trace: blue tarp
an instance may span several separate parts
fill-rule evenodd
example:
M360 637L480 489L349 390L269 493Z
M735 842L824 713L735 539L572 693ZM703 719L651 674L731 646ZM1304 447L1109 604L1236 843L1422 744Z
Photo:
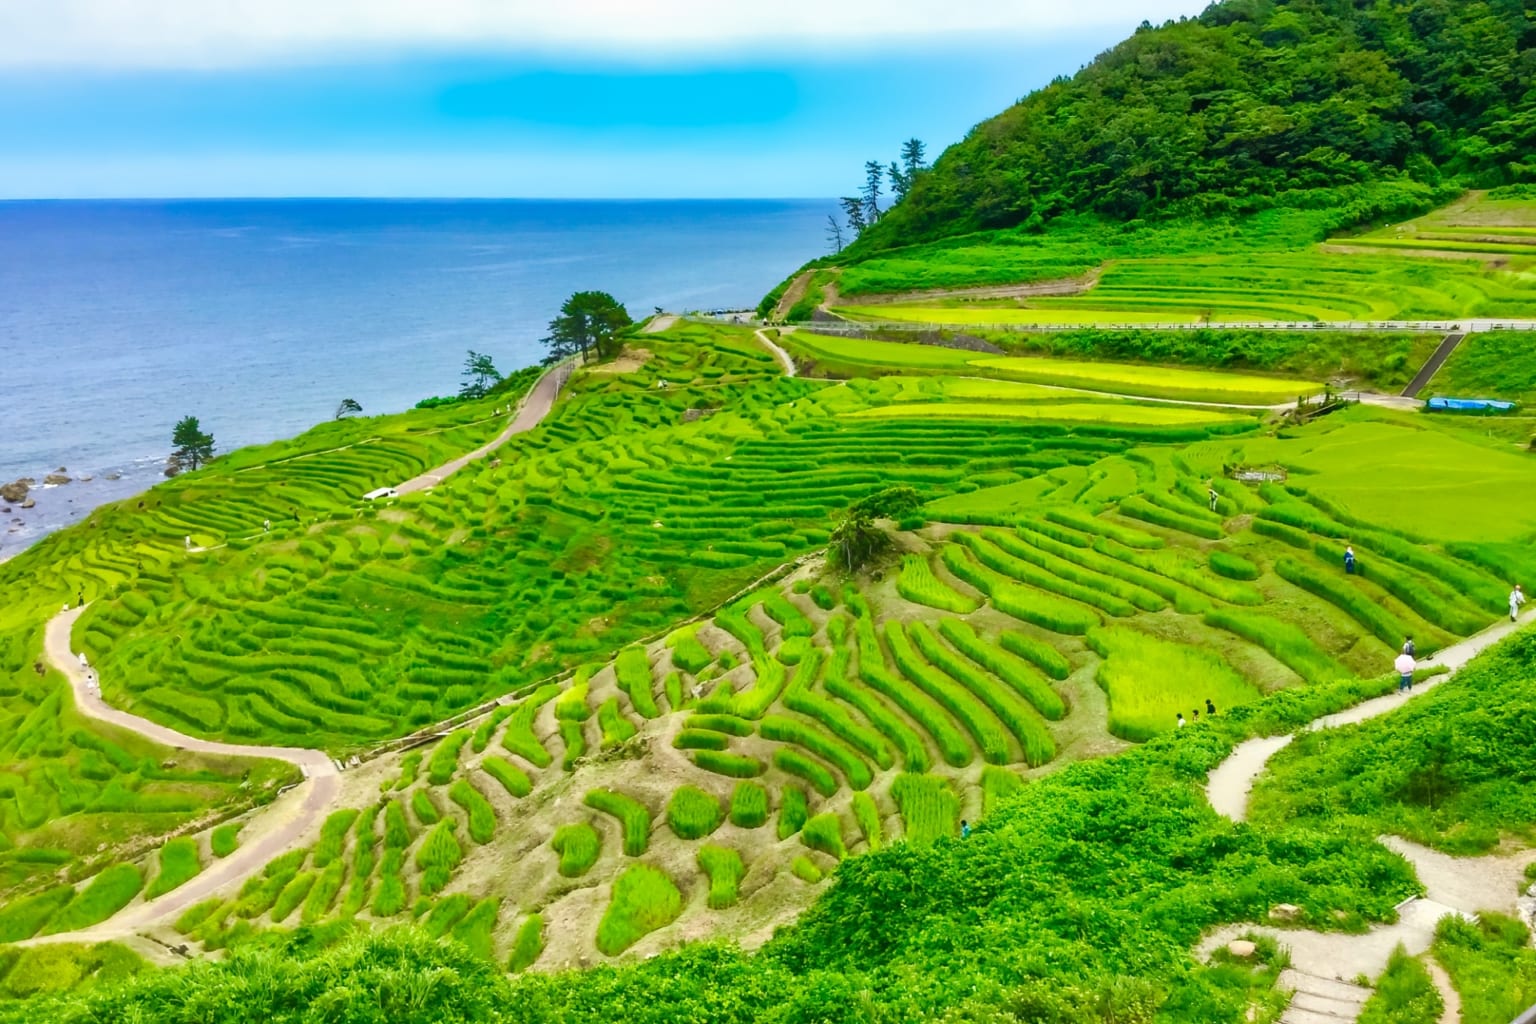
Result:
M1507 401L1484 399L1460 399L1440 397L1435 397L1428 400L1427 405L1428 410L1464 411L1509 411L1515 409L1515 403Z

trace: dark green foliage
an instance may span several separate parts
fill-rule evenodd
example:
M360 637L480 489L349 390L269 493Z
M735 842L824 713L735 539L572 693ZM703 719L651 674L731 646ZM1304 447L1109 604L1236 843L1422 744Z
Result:
M1476 924L1448 915L1440 922L1432 952L1450 976L1461 998L1461 1024L1507 1024L1536 1002L1536 952L1529 948L1530 934L1521 920L1494 912L1482 912Z

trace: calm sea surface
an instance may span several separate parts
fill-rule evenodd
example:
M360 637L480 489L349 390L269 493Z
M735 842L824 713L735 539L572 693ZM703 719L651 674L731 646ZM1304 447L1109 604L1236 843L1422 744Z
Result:
M545 325L571 291L597 288L613 293L637 319L659 306L670 310L749 307L792 269L823 250L822 229L831 201L323 201L78 202L0 203L0 482L58 470L93 479L33 491L37 508L0 513L0 558L104 502L136 492L159 480L172 426L181 415L196 414L223 450L291 435L331 416L342 397L353 397L369 414L404 410L427 395L453 393L467 349L490 353L503 371L538 361Z

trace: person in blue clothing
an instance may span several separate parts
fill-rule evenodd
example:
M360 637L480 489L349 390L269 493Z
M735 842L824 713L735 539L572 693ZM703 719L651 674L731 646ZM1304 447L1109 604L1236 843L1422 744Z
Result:
M971 827L966 820L962 819L961 824L961 839L968 839L971 833Z
M1356 564L1357 560L1351 544L1347 546L1343 558L1344 567L1346 574L1354 574L1356 570Z

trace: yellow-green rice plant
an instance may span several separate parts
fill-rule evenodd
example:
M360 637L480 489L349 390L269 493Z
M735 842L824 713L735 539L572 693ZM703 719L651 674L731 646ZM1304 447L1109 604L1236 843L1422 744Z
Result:
M941 580L934 574L925 557L917 554L909 554L904 557L901 571L897 580L897 590L902 597L911 602L958 614L967 614L976 610L980 606L977 600L956 590Z
M1210 602L1200 592L1164 575L1146 570L1098 551L1086 537L1081 538L1090 546L1079 547L1058 541L1036 528L1050 525L1042 523L1018 527L1016 539L1035 546L1061 560L1118 581L1122 589L1118 594L1144 611L1158 611L1166 602L1173 604L1178 611L1187 614L1201 614L1210 607Z
M301 923L311 924L319 920L327 914L339 893L344 881L346 868L345 861L339 859L334 861L324 870L320 872L304 903Z
M778 839L782 840L797 833L803 826L808 816L807 795L800 787L793 785L786 785L781 791L780 805L776 831Z
M522 701L509 719L502 741L503 746L509 751L522 757L537 768L547 768L552 762L553 758L533 731L533 722L539 710L544 704L558 696L561 690L558 684L552 683L544 686Z
M1220 540L1225 536L1221 524L1197 517L1185 512L1164 508L1136 494L1121 500L1117 510L1123 515L1174 531L1185 533L1208 540Z
M991 763L1006 763L1014 759L1006 733L990 710L956 682L922 658L909 642L908 635L899 622L892 620L885 623L885 638L896 663L906 678L927 693L965 726L980 748L984 759Z
M769 795L766 789L756 782L744 781L737 784L733 792L730 804L729 819L736 826L749 829L759 827L765 823L769 815Z
M1206 595L1228 603L1249 606L1262 605L1265 599L1262 593L1246 583L1218 576L1212 573L1185 548L1171 548L1154 551L1142 551L1131 549L1107 539L1095 543L1096 551L1146 571L1159 574Z
M1279 540L1291 546L1303 549L1310 549L1313 542L1312 537L1305 532L1288 525L1261 516L1251 521L1251 528L1254 533Z
M1263 615L1215 608L1203 617L1207 624L1227 630L1262 648L1309 683L1320 684L1351 678L1355 674L1326 653L1301 629L1291 624Z
M1399 565L1383 556L1357 546L1358 565L1368 569L1368 579L1431 624L1456 635L1469 635L1479 631L1489 623L1490 612L1469 606L1462 595L1438 580ZM1319 541L1312 550L1324 564L1331 566L1338 552L1333 544Z
M600 854L601 837L597 830L589 824L583 822L564 825L556 829L552 841L552 847L560 856L558 868L560 875L567 877L579 877L591 868Z
M602 734L601 748L605 750L621 746L639 732L637 727L624 713L620 707L617 697L611 697L600 705L598 712L598 719Z
M441 938L460 920L467 914L474 901L473 897L466 893L453 893L438 901L430 910L422 920L421 925L423 931L432 938Z
M902 818L906 841L917 844L927 844L936 839L955 835L958 828L959 812L959 800L949 779L934 776L903 773L896 778L891 787L891 793Z
M377 842L375 823L379 809L376 805L363 809L353 827L352 877L340 911L345 916L353 916L367 904L372 873L377 860L375 849Z
M880 643L867 607L862 607L855 622L859 659L859 675L870 687L909 715L935 740L945 761L955 767L964 767L973 759L973 747L963 731L953 722L940 704L925 692L893 676L888 670Z
M275 901L271 912L273 921L278 924L283 921L306 900L316 881L316 873L307 870L295 876L283 888Z
M481 752L485 750L493 734L503 721L515 711L515 705L501 705L483 719L476 727L471 738L471 747L474 752Z
M752 778L762 775L766 769L764 764L756 758L723 751L706 750L695 750L691 755L694 764L701 769L728 777L737 779Z
M1228 665L1227 661L1215 652L1159 639L1127 627L1111 627L1090 632L1087 643L1102 659L1096 677L1108 696L1110 733L1138 742L1175 729L1178 713L1193 721L1192 711L1202 709L1207 698L1224 710L1257 699L1258 690Z
M52 916L72 900L74 893L73 887L66 885L58 885L35 894L17 899L0 908L0 942L8 943L30 938L38 932Z
M930 763L928 749L920 734L890 708L871 690L850 678L847 668L851 653L838 641L825 677L825 684L828 694L858 711L874 728L881 738L898 751L906 770L925 771ZM883 770L893 764L888 751L884 758L874 755ZM855 740L852 730L837 733L864 750L865 746Z
M451 938L464 946L473 954L483 959L490 959L494 956L493 935L499 916L500 897L490 896L479 900L468 913L461 918L451 931Z
M787 773L803 779L814 789L824 797L830 797L838 791L838 784L836 778L829 769L809 755L795 749L780 747L774 751L772 759L774 766Z
M588 703L588 695L591 675L594 671L594 666L584 664L577 669L571 683L555 701L554 713L557 720L582 722L588 719L592 713Z
M497 823L496 816L491 804L479 790L466 780L460 779L454 781L449 790L449 797L467 813L471 838L478 844L488 843L494 836Z
M371 907L372 914L376 917L389 917L399 913L405 908L407 896L402 871L404 860L404 850L386 847L380 868L379 883L374 892Z
M819 882L823 879L824 875L820 868L808 857L803 854L795 857L791 865L791 870L794 875L807 883L814 884Z
M415 865L421 871L419 889L422 895L429 896L441 891L447 884L454 870L463 859L463 852L454 830L456 823L450 820L445 820L434 827L427 835L414 856Z
M145 899L152 899L176 888L202 871L198 842L190 836L169 839L161 848L159 853L160 869L145 891Z
M668 673L663 682L663 688L668 704L669 709L674 712L682 709L685 703L681 673L675 670Z
M357 809L342 809L330 814L324 823L312 855L312 865L317 868L324 868L342 856L346 838L359 814Z
M183 912L176 920L173 927L183 935L190 935L213 916L215 912L227 906L227 901L222 897L211 897L193 905Z
M846 850L841 831L841 818L835 813L827 812L808 818L800 833L801 842L807 847L827 854L840 861L846 857Z
M733 849L711 844L702 844L697 855L697 863L709 878L709 892L706 904L712 909L723 909L737 903L739 884L745 873L745 866L739 852Z
M471 735L468 729L459 729L444 738L434 749L428 763L428 782L434 786L445 785L452 777L457 767L460 751Z
M1410 631L1397 617L1377 603L1365 590L1352 587L1344 580L1335 578L1315 565L1307 565L1290 558L1280 558L1274 565L1276 573L1287 581L1338 607L1386 645L1395 648ZM1420 643L1420 649L1428 653L1431 645Z
M143 878L139 869L133 864L118 864L105 869L78 891L70 902L50 918L42 930L42 934L53 934L83 929L106 920L123 908L138 894L143 885Z
M582 722L571 719L560 719L559 724L559 731L564 749L562 760L562 771L573 771L578 761L585 755L586 745L585 733Z
M673 664L683 670L696 675L714 661L714 655L697 640L697 626L690 626L672 633L666 640L666 646L671 650Z
M584 802L587 806L617 818L621 824L623 836L623 850L626 856L637 857L643 855L648 846L651 823L651 815L645 805L631 797L606 789L593 789L586 794Z
M925 624L915 621L909 626L908 633L911 640L928 663L949 679L956 681L985 705L1018 741L1027 762L1033 767L1043 764L1055 757L1055 744L1041 716L1024 696L1009 686L1003 685L974 662L953 650L933 635Z
M799 637L811 637L815 632L815 627L801 611L778 590L769 590L762 602L764 612L782 626L784 638Z
M419 789L412 792L410 798L411 808L418 822L424 826L429 826L435 824L441 820L441 812L429 792L424 789Z
M655 719L660 713L653 694L654 679L649 660L643 647L631 646L620 651L615 660L616 679L618 688L628 695L632 706L644 718Z
M512 795L519 798L527 796L531 792L532 784L527 774L514 764L500 757L488 754L481 762L481 769L495 779Z
M998 803L1022 791L1025 785L1024 780L1013 770L1000 766L987 765L983 767L981 779L983 798L983 815L989 815Z
M673 745L676 749L724 751L729 745L730 737L725 734L701 729L683 728L674 739Z
M611 902L598 926L596 941L598 949L607 956L616 956L647 934L671 923L682 910L682 898L676 886L664 871L643 863L635 863L626 868L615 880Z
M689 727L723 733L739 737L752 736L756 728L753 723L737 716L718 714L694 714L686 720L685 725Z
M1136 608L1128 601L1097 586L1080 583L1042 567L1035 561L1027 560L1004 550L988 538L966 533L956 533L957 537L983 565L1020 584L1075 600L1100 609L1114 616L1123 617L1135 614ZM1003 611L998 595L993 595L993 603ZM1034 552L1043 559L1043 552Z
M1169 603L1158 593L1140 584L1133 569L1129 573L1123 565L1097 555L1091 551L1060 543L1026 527L1020 527L1011 532L991 528L982 531L982 537L1013 557L1026 561L1056 576L1094 591L1112 595L1141 611L1158 612Z
M520 972L533 964L542 952L545 944L543 936L543 917L536 913L528 916L518 928L507 968L513 972Z
M1039 675L1034 666L982 638L964 620L946 619L939 623L940 633L961 652L1012 687L1030 702L1040 714L1051 720L1060 720L1066 712L1065 703L1057 692ZM1048 655L1041 656L1052 665L1053 678L1064 678L1071 671L1064 658L1052 648L1017 633L1011 634L1030 644L1038 644ZM1061 676L1053 676L1058 670Z
M872 780L872 771L856 750L836 737L808 723L780 715L766 715L760 723L760 733L765 739L799 746L827 761L842 773L852 788L859 790L866 788Z
M1234 553L1214 549L1209 556L1209 563L1211 570L1219 575L1232 579L1244 581L1257 580L1261 574L1260 568L1250 560Z
M667 807L667 820L671 829L680 839L689 840L701 838L714 832L721 823L723 815L719 800L711 794L690 785L683 785L673 792Z
M1100 623L1098 615L1088 608L1056 596L1018 584L978 564L968 550L950 543L941 550L946 566L959 577L987 594L997 609L1015 618L1059 633L1081 635Z
M867 792L858 792L853 795L852 808L855 820L870 852L878 851L882 845L882 829L880 813L873 797ZM984 766L984 773L993 766Z

